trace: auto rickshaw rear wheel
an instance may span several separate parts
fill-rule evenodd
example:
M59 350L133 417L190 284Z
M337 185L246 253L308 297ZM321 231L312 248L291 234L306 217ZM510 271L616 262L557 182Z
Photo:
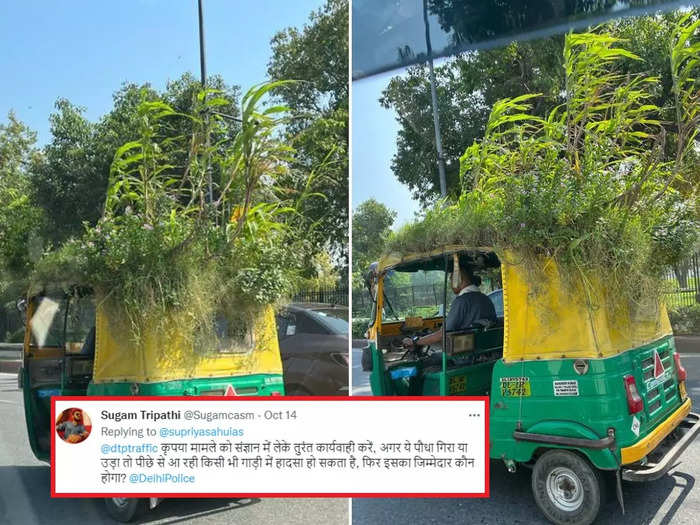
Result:
M550 521L556 524L579 525L588 525L594 521L600 509L604 490L604 481L600 471L591 466L587 460L574 452L563 450L549 450L536 460L532 474L532 489L535 500L540 509Z
M108 514L115 520L122 523L126 523L130 522L146 510L147 504L147 499L139 498L105 498L105 506Z

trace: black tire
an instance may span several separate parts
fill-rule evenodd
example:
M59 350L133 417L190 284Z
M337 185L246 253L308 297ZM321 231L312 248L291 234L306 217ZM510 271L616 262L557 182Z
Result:
M128 523L132 521L144 512L145 512L147 500L142 498L104 498L107 513L115 520L122 523Z
M600 510L604 488L604 481L600 471L591 466L587 460L573 452L565 450L550 450L539 457L534 466L532 474L532 489L534 498L538 506L548 520L558 525L589 525L595 520Z
M366 372L371 372L373 368L372 352L370 347L366 347L362 349L361 364L362 370Z
M285 386L285 395L290 396L310 396L315 395L307 389L301 385L294 384L294 385Z

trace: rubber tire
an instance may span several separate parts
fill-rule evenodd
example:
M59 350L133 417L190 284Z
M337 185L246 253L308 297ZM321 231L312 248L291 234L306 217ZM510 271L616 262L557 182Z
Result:
M112 498L104 498L106 510L110 517L116 521L122 523L128 523L132 521L140 515L146 510L148 500L143 498L130 498L126 505L122 507L116 506Z
M558 525L589 525L596 519L602 504L602 495L605 491L603 478L600 471L591 466L589 462L574 452L556 449L548 451L538 458L533 469L531 482L533 494L536 504L549 521ZM557 467L565 467L571 469L582 482L584 493L584 499L581 505L576 511L568 512L557 508L548 497L546 486L546 480L551 470Z
M303 386L295 384L296 385L285 386L285 396L310 396L315 395Z

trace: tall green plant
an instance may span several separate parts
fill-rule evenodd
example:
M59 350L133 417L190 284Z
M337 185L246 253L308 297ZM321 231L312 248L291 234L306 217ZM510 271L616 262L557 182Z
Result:
M536 276L542 257L554 257L574 285L605 277L614 298L635 305L657 297L660 287L658 277L662 267L685 255L698 228L692 209L694 196L679 192L672 184L682 173L700 169L697 157L698 93L693 71L698 65L697 23L689 16L680 19L669 55L669 67L673 70L678 134L676 159L665 161L666 133L660 117L662 109L651 103L659 78L625 72L625 61L641 61L640 57L623 48L625 42L602 31L568 35L564 42L565 102L543 118L532 113L532 106L539 94L528 94L498 101L490 114L483 139L469 147L460 159L461 197L428 213L424 222L406 227L392 240L392 249L423 249L446 242L459 242L470 245L487 245L518 252Z
M68 241L58 252L48 254L37 268L36 281L63 279L92 286L110 309L130 324L134 336L138 338L145 326L155 323L172 326L174 317L185 333L195 334L200 326L211 325L217 312L245 310L272 303L291 290L299 260L290 253L297 247L299 221L294 221L296 201L280 199L274 189L275 180L284 172L293 150L280 140L278 131L288 112L284 106L263 107L262 100L268 91L285 83L279 82L256 85L242 99L240 130L230 141L224 133L215 133L228 117L217 110L228 101L207 90L196 95L195 112L181 114L162 101L145 100L138 107L138 138L121 146L115 154L103 217L78 240ZM188 119L192 133L186 136L172 133L182 119ZM211 137L223 137L217 143ZM176 159L186 159L179 166Z

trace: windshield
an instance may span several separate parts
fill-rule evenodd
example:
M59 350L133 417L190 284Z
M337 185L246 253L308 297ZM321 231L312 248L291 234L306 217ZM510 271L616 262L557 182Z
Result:
M440 270L418 271L412 272L389 270L383 279L384 289L384 312L382 316L385 321L389 322L393 320L403 320L408 317L419 317L428 318L442 316L443 295L445 272ZM455 295L448 285L447 296L447 303L450 304Z
M340 316L344 314L344 317L347 317L347 310L341 311L337 309L322 309L318 310L309 310L309 315L313 318L317 320L329 329L334 335L347 335L349 332L349 325L348 321Z
M90 331L95 325L95 312L94 297L90 295L76 296L43 296L32 299L34 306L31 321L31 345L39 347L47 347L64 348L69 352L76 352L80 351Z
M67 301L65 298L61 298L44 296L33 298L34 305L33 312L30 320L31 332L31 345L38 347L62 347L64 338L65 316Z
M668 5L669 9L678 7L678 3L668 0L634 0L567 2L548 0L525 2L521 0L373 0L354 0L352 4L352 75L355 80L393 69L400 68L425 61L427 56L425 17L427 16L433 57L447 57L466 51L504 45L511 41L540 38L599 23L610 18L653 11Z
M391 322L397 320L404 320L408 317L417 317L428 318L439 317L443 315L443 300L447 303L447 313L455 297L450 281L452 275L448 272L447 294L444 300L444 284L445 272L441 270L429 270L409 271L389 270L384 277L384 312L382 317L385 322ZM478 289L482 292L488 294L500 287L500 270L496 268L474 272L481 281Z

